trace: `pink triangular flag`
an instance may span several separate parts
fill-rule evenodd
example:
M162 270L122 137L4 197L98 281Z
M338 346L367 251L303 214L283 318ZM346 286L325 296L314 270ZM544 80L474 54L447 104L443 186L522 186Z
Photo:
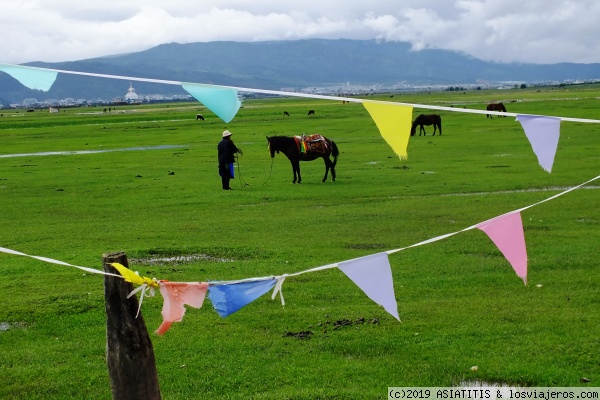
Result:
M517 115L516 120L520 122L531 145L533 150L537 157L540 165L546 172L551 172L556 152L560 134L560 118L525 115Z
M203 304L208 287L208 283L193 282L189 283L183 282L178 282L160 281L160 291L164 299L163 308L161 313L163 317L163 322L155 332L159 335L163 335L170 327L172 323L181 321L186 311L184 305L184 303L196 308L200 308Z
M372 300L383 307L389 313L400 321L394 290L391 269L387 253L383 252L340 263L337 266Z
M521 216L520 211L508 214L492 219L477 225L477 228L485 232L496 245L512 266L517 275L527 284L527 253Z

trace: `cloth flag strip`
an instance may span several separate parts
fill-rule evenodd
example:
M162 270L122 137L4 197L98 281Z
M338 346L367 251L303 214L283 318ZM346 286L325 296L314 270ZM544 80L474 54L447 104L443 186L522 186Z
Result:
M0 64L0 70L10 75L22 84L30 89L35 90L48 91L56 80L57 72L51 70L38 68L19 66Z
M241 105L241 103L238 97L238 90L215 86L196 84L182 84L183 89L187 91L190 95L203 104L225 122L228 123L235 117Z
M412 107L404 106L399 106L388 103L381 103L370 101L364 101L363 105L371 116L379 130L381 135L396 154L403 159L407 159L407 150L412 119Z
M391 269L387 253L383 252L339 263L338 268L343 272L372 300L383 307L390 314L400 321L394 289Z
M521 212L513 212L487 221L478 225L477 228L485 232L498 248L509 262L518 276L527 284L527 254L521 215Z
M560 133L560 118L525 115L517 115L516 120L520 122L536 156L537 156L540 165L546 172L551 172L558 144Z
M186 304L196 308L201 308L203 304L208 287L208 283L198 282L193 283L175 282L171 282L164 280L160 282L160 292L164 299L163 306L161 313L163 318L163 322L155 332L159 335L163 335L171 326L173 322L181 322L186 311L184 305Z
M209 281L208 296L218 314L223 318L237 311L266 293L272 289L278 281L274 278L265 280L241 282L230 284L215 284Z

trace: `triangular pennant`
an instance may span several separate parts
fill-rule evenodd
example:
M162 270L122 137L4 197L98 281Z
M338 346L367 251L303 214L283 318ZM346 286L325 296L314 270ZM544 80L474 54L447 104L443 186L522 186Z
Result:
M403 159L407 159L407 148L410 135L410 131L412 119L412 107L408 106L379 103L367 101L363 101L364 106L371 116L379 130L381 135L392 148L396 155Z
M234 89L209 85L195 84L182 84L182 86L188 93L214 113L226 123L229 123L236 115L241 105L241 103L238 97L238 91Z
M540 165L546 172L551 172L556 152L560 134L560 118L523 115L517 115L516 120L520 122L531 145L533 150L537 157Z
M57 72L45 69L41 69L30 67L0 64L0 70L10 75L17 80L23 85L33 90L37 90L48 91L56 80Z
M276 283L277 279L267 279L269 280L243 282L230 284L216 285L210 284L208 291L208 296L212 303L215 309L221 317L225 317L237 311L246 305L250 303L269 291Z
M527 254L521 215L520 212L513 212L479 224L477 228L485 232L503 254L509 262L518 276L527 284Z
M383 252L340 263L338 267L372 300L383 307L390 314L400 321L394 290L391 269L387 253Z
M163 322L155 332L159 335L162 335L169 329L173 322L178 322L182 320L186 310L183 304L187 304L193 307L198 308L202 307L208 287L208 283L189 283L160 281L160 291L164 299L163 306L161 313L163 318Z

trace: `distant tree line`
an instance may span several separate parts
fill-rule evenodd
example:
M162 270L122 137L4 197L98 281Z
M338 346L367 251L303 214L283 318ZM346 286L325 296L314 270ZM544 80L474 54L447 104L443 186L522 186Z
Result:
M455 86L451 86L445 89L447 91L466 91L467 89L463 87Z

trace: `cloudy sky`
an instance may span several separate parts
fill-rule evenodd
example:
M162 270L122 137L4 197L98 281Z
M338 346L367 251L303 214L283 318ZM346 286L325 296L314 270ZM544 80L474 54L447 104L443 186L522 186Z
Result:
M178 0L0 0L0 63L22 63L34 61L59 62L141 51L163 43L178 42L293 40L307 38L377 39L410 42L414 49L435 48L460 51L487 61L545 63L569 62L586 63L600 63L600 3L596 0L306 0L298 1L266 0L206 0L200 1Z

